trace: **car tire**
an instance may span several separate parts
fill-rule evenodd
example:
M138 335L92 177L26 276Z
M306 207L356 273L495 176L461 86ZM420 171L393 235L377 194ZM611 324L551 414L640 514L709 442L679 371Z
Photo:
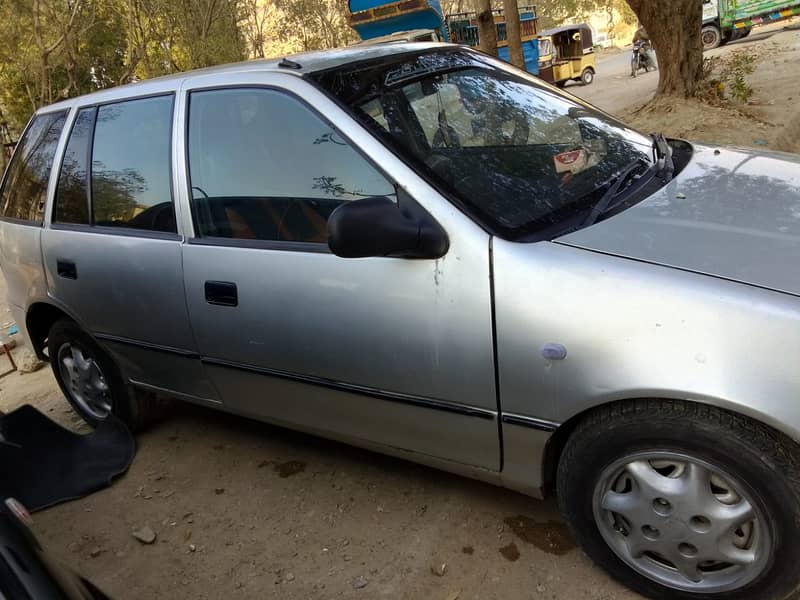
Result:
M758 422L724 410L683 401L645 400L623 402L597 409L580 422L568 440L558 464L557 486L560 508L587 554L619 581L647 597L668 600L783 600L800 584L800 483L800 450L788 437Z
M582 73L580 79L583 85L589 85L593 82L594 78L594 73L592 69L586 67Z
M720 29L714 25L707 25L701 28L701 38L703 46L703 50L708 50L716 48L721 45L723 38Z
M157 411L157 400L137 396L125 384L114 362L95 340L70 319L62 318L53 324L48 334L47 345L51 367L59 387L74 410L92 427L97 427L111 412L132 430L141 430Z

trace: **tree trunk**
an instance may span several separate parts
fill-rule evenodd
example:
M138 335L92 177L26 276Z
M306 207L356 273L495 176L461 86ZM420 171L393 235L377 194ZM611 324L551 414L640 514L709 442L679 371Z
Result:
M629 4L650 36L658 59L659 73L658 95L689 97L696 95L702 72L702 42L701 37L702 3L695 0L674 0L664 1L642 0L628 0Z
M478 0L478 6L477 15L479 27L479 46L482 51L493 56L497 56L497 42L496 27L491 7L491 0Z
M521 26L517 0L504 0L503 5L506 24L507 42L508 44L510 63L515 66L521 69L525 70L525 61L522 47L521 36Z

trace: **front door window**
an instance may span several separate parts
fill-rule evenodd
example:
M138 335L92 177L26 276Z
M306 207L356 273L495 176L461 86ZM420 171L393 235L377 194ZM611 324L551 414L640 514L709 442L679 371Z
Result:
M377 196L396 197L393 185L342 138L333 127L297 99L276 90L255 88L193 92L190 98L189 136L188 147L193 209L198 237L227 238L320 244L327 243L327 220L332 211L344 202Z

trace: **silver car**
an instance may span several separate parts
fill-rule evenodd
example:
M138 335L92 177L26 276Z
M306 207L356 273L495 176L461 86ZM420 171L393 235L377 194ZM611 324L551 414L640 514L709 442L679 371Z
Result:
M36 352L47 359L73 409L94 425L113 413L134 428L145 422L158 396L170 396L352 443L539 496L555 491L575 535L592 558L625 584L653 598L778 600L799 586L800 548L800 159L795 156L708 147L641 134L596 109L506 64L456 45L397 44L302 55L278 61L254 61L148 81L58 103L38 111L19 142L1 191L0 258L13 312Z

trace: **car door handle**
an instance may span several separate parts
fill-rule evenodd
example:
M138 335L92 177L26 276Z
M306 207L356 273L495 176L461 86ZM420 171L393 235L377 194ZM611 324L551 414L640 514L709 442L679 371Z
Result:
M76 264L71 261L63 260L59 259L57 262L57 274L61 277L75 280L78 278Z
M238 304L238 293L236 284L231 282L217 281L206 281L204 286L205 290L205 298L207 303L215 305L236 307Z

